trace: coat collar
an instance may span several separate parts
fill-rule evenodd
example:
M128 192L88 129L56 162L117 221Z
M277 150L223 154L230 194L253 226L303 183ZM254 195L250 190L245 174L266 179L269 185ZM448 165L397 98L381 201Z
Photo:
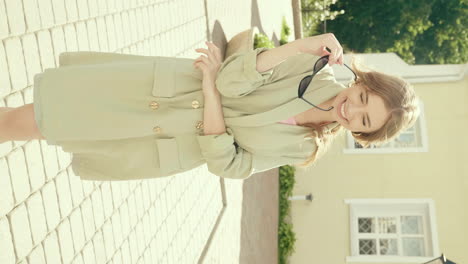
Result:
M266 112L245 116L229 118L225 118L225 121L228 126L236 126L247 127L264 126L284 120L303 112L309 110L312 106L300 98L296 97L295 99ZM335 96L345 88L345 86L336 82L329 82L329 84L318 89L313 90L309 88L309 89L304 96L307 100L313 103L319 104ZM333 123L326 126L326 127L330 127L334 125ZM290 127L294 127L296 126L285 125ZM310 85L312 85L313 81Z

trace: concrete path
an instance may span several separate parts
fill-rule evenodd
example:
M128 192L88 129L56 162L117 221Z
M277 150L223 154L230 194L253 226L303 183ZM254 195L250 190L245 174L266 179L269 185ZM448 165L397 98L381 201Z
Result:
M127 263L239 263L242 181L230 180L221 181L219 177L210 174L205 166L171 177L143 181L111 182L82 181L73 174L70 165L71 155L41 140L7 142L0 145L0 263ZM194 58L199 55L193 49L204 46L204 40L229 39L234 35L254 25L271 38L279 39L282 15L292 24L292 14L289 1L277 0L248 1L212 0L167 0L163 1L85 0L0 0L0 106L16 107L33 102L33 76L47 68L57 67L59 53L66 51L101 51L153 56L158 55ZM223 205L223 189L226 197Z
M259 173L245 180L243 186L243 197L241 227L241 248L240 252L239 263L246 264L265 264L278 263L278 235L279 213L279 168Z

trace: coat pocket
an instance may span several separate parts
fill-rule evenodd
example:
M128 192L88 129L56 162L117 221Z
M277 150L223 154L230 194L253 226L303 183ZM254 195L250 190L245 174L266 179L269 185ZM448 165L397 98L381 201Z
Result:
M176 93L176 61L174 58L166 57L157 57L154 62L154 78L152 92L153 96L160 97L174 97Z
M169 139L156 139L158 153L159 159L159 164L162 176L163 175L171 174L171 172L175 172L181 170L181 165L179 159L178 145L175 138L171 138Z

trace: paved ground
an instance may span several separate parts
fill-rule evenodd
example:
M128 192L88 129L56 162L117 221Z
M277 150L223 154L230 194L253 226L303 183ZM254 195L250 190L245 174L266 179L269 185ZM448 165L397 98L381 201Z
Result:
M239 263L248 264L268 264L277 263L278 259L278 232L279 210L279 169L278 168L257 174L244 181L243 188L242 219L241 217L241 246L239 259Z
M82 181L73 174L70 165L71 156L59 147L48 146L43 140L5 142L0 146L0 263L198 263L239 263L240 249L243 181L227 180L222 184L220 178L209 173L205 166L171 177L144 181L110 182ZM33 102L33 76L47 68L57 67L59 54L64 51L83 51L87 50L144 55L158 55L194 58L198 56L194 49L203 46L206 39L228 40L237 33L255 25L272 39L279 39L282 15L286 15L288 24L293 25L289 1L275 0L248 1L212 0L167 0L163 1L85 0L0 0L0 106L16 107ZM223 205L223 189L226 199Z

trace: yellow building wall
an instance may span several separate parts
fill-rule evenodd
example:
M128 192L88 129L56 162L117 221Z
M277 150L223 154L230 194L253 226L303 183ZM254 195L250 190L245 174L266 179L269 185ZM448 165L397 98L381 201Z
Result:
M334 264L346 263L346 257L350 256L349 213L348 205L344 204L344 199L359 198L429 198L434 199L440 252L457 263L468 263L468 112L468 77L461 81L448 83L414 84L416 92L424 104L429 145L429 151L424 153L378 154L344 154L345 142L344 134L339 136L326 154L309 169L296 169L296 183L292 195L301 195L312 193L314 201L291 201L292 206L291 210L292 222L296 237L295 252L290 259L293 264L327 263Z

